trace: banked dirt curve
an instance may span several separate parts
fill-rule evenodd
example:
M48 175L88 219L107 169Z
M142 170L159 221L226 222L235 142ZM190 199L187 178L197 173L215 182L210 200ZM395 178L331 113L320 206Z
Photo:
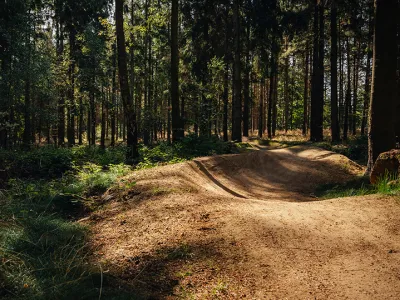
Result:
M318 201L312 194L316 186L326 183L347 181L361 174L364 169L342 156L316 148L294 147L285 149L201 158L194 161L135 172L125 178L120 187L110 190L104 197L108 202L103 209L86 220L93 228L93 260L102 263L105 273L119 279L119 284L132 292L132 299L374 299L400 299L400 205L398 199L376 195Z

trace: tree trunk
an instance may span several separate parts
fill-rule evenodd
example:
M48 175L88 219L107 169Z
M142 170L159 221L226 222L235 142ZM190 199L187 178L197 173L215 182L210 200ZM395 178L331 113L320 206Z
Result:
M70 29L69 40L69 46L70 50L69 57L70 61L69 70L68 74L70 83L69 85L68 100L69 101L68 106L67 134L68 142L69 146L75 145L75 87L75 50L76 34L74 29Z
M278 90L278 83L279 79L278 78L279 74L278 69L278 63L279 62L275 61L275 73L274 80L273 85L274 83L274 89L273 87L274 92L272 101L273 101L272 121L272 137L275 137L276 135L277 121L277 110Z
M307 40L306 44L305 55L304 53L305 59L305 65L304 80L304 84L303 105L303 119L302 134L306 136L308 129L308 96L309 90L308 92L309 82L309 44Z
M240 49L241 51L240 42L240 5L239 0L234 0L234 18L233 16L234 22L234 83L233 106L232 134L232 140L234 141L241 142L242 140L241 124L242 116L241 90L241 66Z
M397 63L397 88L397 99L396 104L397 108L396 110L395 127L396 142L397 148L400 148L400 96L400 23L398 20L397 29L397 56L398 54ZM398 8L397 13L399 13L400 11L400 1L398 4Z
M223 139L224 141L228 141L228 111L229 85L228 87L229 81L229 66L226 58L225 64L224 83L223 102L223 107L224 105L223 112Z
M340 139L340 130L338 118L338 101L337 78L337 47L338 49L337 42L337 5L336 0L332 0L331 5L331 130L332 142L338 142Z
M352 133L355 137L356 134L357 124L357 116L358 96L358 90L359 64L359 60L361 48L360 43L359 41L358 44L357 50L354 56L354 77L353 86L354 84L353 93L353 100L352 121ZM357 44L355 40L355 45Z
M339 59L339 110L339 128L341 129L343 128L344 114L344 97L345 99L344 92L344 63L343 65L344 57L343 58L344 53L342 43L340 26L340 21L339 23L338 41L339 51L338 50L339 54L338 53Z
M116 129L116 112L117 108L116 97L116 44L113 44L113 54L112 58L113 62L112 77L112 84L111 105L111 141L110 146L114 147L117 138Z
M92 86L92 90L90 93L90 103L91 117L90 115L91 125L90 123L91 132L90 137L91 135L90 145L95 146L96 144L96 112L95 95L93 88L94 89Z
M286 56L284 60L284 105L285 103L284 110L284 124L285 132L287 133L289 126L289 108L290 104L289 97L289 56L286 52ZM289 48L288 41L288 37L285 37L285 50L288 51L288 46Z
M366 134L368 115L369 106L370 92L370 82L371 70L372 48L372 43L368 42L367 52L366 71L365 77L364 96L363 112L362 117L361 131L361 135L365 135ZM372 41L373 35L373 21L372 16L373 12L373 8L370 8L369 24L368 37L368 41Z
M314 17L314 44L312 85L311 108L311 122L310 131L311 135L310 137L311 141L317 142L323 140L323 120L324 84L324 10L323 3L316 0L315 2Z
M347 39L346 43L347 53L347 62L346 60L347 66L347 90L346 92L344 110L345 108L344 115L344 121L343 136L343 140L347 141L348 137L349 125L349 116L351 105L350 106L351 100L351 75L350 50L350 44L348 36Z
M138 156L137 143L137 132L136 117L133 102L132 100L128 82L127 59L125 44L125 40L123 14L123 4L124 0L116 0L115 10L117 43L118 55L119 83L120 82L121 95L122 101L124 108L125 119L127 123L127 130L128 128L127 137L127 151L126 158L128 163L133 163Z
M101 113L101 130L100 147L103 149L105 149L105 139L106 131L105 133L106 127L106 123L105 104L105 98L104 87L102 87L102 94Z
M82 101L82 96L80 96L79 99L79 118L78 135L78 141L79 145L82 145L83 143L83 131L84 113L84 109Z
M65 104L64 91L61 89L59 89L58 102L58 122L57 126L58 146L64 146L65 140ZM62 62L62 55L64 51L64 47L62 27L59 16L56 16L56 39L57 47L56 45L57 60L60 65Z
M373 63L372 80L369 127L369 157L367 173L371 171L376 160L381 153L394 148L396 143L394 128L394 106L397 95L396 69L397 55L397 29L398 11L397 13L398 4L397 0L375 0L375 24L373 50Z
M29 149L31 145L31 137L32 131L31 133L32 128L31 119L31 95L30 80L29 75L25 82L25 90L24 121L23 144L23 145L25 149Z
M184 137L184 133L181 122L180 110L179 91L179 56L178 33L178 28L179 0L172 0L171 27L171 93L172 115L172 141L175 142L180 140Z
M144 51L144 100L143 123L143 142L145 145L149 145L150 139L149 126L150 128L150 115L149 107L150 109L149 98L150 100L149 93L149 76L150 62L149 58L150 38L150 29L149 14L150 0L145 0L145 21L147 25L146 30L145 36Z
M258 137L261 138L262 138L263 134L263 111L264 103L263 86L264 78L261 78L259 85L259 107L258 126Z
M274 96L274 89L275 75L271 72L270 80L269 93L268 111L267 124L267 130L268 138L271 139L272 139L272 118L273 114ZM272 56L271 61L272 66L274 64L274 60Z
M247 30L246 47L245 70L244 79L243 92L244 96L243 115L243 136L248 137L249 135L249 116L250 94L250 71L251 73L250 64L250 21L248 21L247 24Z

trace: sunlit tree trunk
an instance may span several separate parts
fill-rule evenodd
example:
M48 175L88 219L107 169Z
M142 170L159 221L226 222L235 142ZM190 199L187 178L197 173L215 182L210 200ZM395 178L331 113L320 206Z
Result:
M348 36L346 42L347 54L347 58L346 62L347 66L347 87L345 99L344 110L344 119L343 136L343 140L347 141L348 137L349 125L349 115L351 107L351 69L350 48L350 44Z
M368 115L370 95L370 85L371 69L372 49L372 45L369 41L368 43L367 52L366 69L365 76L364 95L364 99L362 119L361 130L361 135L365 135L366 134ZM372 17L373 11L373 7L369 8L370 12L369 20L368 41L372 40L373 36L373 21Z

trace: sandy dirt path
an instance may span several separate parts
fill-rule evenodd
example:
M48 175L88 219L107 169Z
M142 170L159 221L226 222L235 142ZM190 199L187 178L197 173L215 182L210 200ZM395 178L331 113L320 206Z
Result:
M315 148L293 147L285 149L201 158L194 161L135 172L125 178L120 187L109 191L103 198L107 203L104 208L86 220L93 227L93 260L101 262L106 273L119 280L120 285L131 290L133 299L390 299L400 299L400 203L398 199L374 195L362 197L346 198L319 201L312 194L317 185L334 182L344 182L362 174L363 168L343 156Z

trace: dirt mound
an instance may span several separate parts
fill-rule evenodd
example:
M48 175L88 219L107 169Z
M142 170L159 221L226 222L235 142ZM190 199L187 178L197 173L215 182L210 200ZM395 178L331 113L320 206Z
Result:
M294 147L293 148L195 159L195 161L136 172L125 178L121 185L104 196L110 203L87 220L94 227L93 246L96 250L92 259L102 262L106 272L121 280L123 285L144 298L160 299L187 298L207 299L216 297L230 299L248 298L259 299L325 299L330 298L395 299L400 293L400 260L399 221L400 205L394 199L375 196L319 201L310 195L317 185L332 182L343 182L363 173L363 168L342 156L316 148Z

